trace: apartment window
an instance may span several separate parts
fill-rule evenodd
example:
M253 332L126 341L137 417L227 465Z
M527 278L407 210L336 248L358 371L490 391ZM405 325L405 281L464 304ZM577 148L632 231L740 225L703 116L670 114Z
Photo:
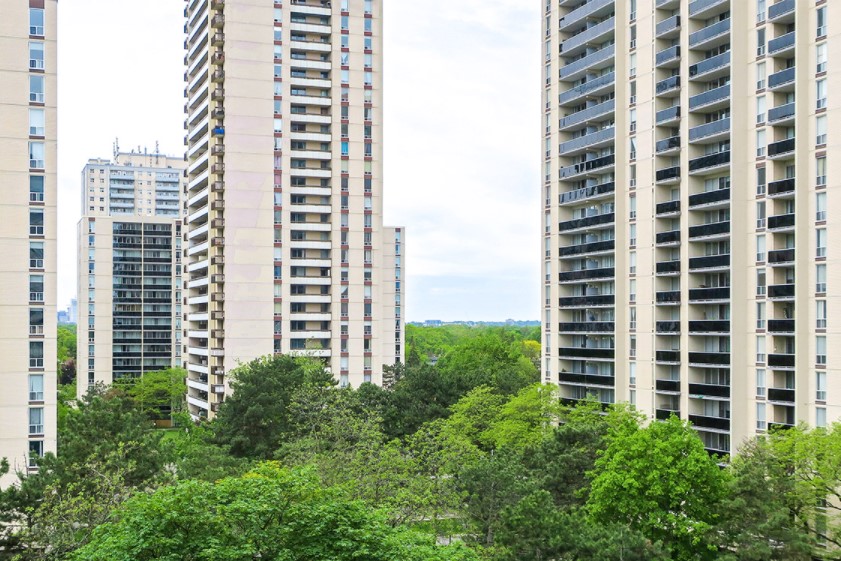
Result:
M764 157L766 152L766 133L765 129L761 129L756 132L756 157Z
M629 329L634 330L636 329L637 321L637 311L636 307L629 307Z
M637 0L630 0L629 5L630 3L629 10L629 20L633 22L634 21L636 20L636 16Z
M765 235L758 235L756 238L756 261L759 263L765 262L766 258L766 239Z
M42 142L29 142L29 167L32 169L45 169L45 144Z
M29 108L29 136L45 136L45 110L40 108Z
M29 8L29 35L34 36L44 36L45 32L44 28L45 24L45 20L44 9L40 8Z
M757 30L757 56L763 56L765 53L765 37L766 33L764 28L760 28L762 29Z
M29 234L33 236L44 236L44 210L41 208L30 208L29 215Z
M636 246L637 239L636 235L637 233L636 228L636 224L630 224L629 227L629 244L632 248Z
M636 274L636 252L630 252L629 257L629 273L633 275L634 274Z
M826 293L827 289L826 272L826 264L817 264L816 267L816 293Z
M827 32L827 10L826 5L817 9L816 37L819 38L826 36Z
M637 346L636 343L636 336L631 335L629 339L629 355L631 358L636 357Z
M637 218L637 205L636 196L629 196L629 218L633 220Z
M766 317L765 312L766 304L763 302L757 302L757 329L765 329L766 325Z
M827 220L827 194L824 192L816 193L816 221L820 222Z
M29 341L29 368L44 368L44 341Z
M757 296L764 296L766 293L766 274L765 269L757 269Z
M764 200L756 202L756 225L757 229L762 229L766 227L766 205Z
M827 104L827 81L824 77L824 79L817 80L816 85L816 94L817 98L816 103L816 109L818 110L826 108Z
M756 66L756 90L763 90L766 86L766 78L767 74L765 62L759 62Z
M825 145L827 141L827 115L821 115L816 118L816 145Z
M766 122L767 101L765 96L758 96L756 102L756 123L759 124ZM757 150L760 145L764 146L764 140L761 144L758 140L757 145Z
M636 171L636 166L637 165L633 164L629 166L629 184L631 188L635 187L636 185L637 180Z
M827 400L827 375L825 371L817 371L816 374L816 400L824 402Z
M630 132L632 133L636 131L637 125L637 113L636 109L631 109L629 112Z
M826 408L822 407L815 408L815 426L818 428L825 428L827 425L827 421Z
M29 435L40 435L44 434L44 408L40 407L29 408Z
M757 0L757 22L761 22L765 21L766 17L766 0Z
M827 326L827 300L816 300L816 329L825 329Z
M29 101L36 103L44 103L45 99L45 77L42 75L30 75L29 78L30 92Z
M821 365L827 365L826 346L826 336L816 336L816 356L815 360L816 364Z
M29 246L29 268L34 269L44 269L44 242L36 241L30 241Z
M827 68L827 43L823 43L816 46L816 73L826 72Z
M756 336L756 363L765 363L766 359L766 340L765 336Z
M44 202L44 176L30 176L29 181L29 186L30 202Z
M29 401L44 401L44 378L43 374L31 374L29 377Z
M766 403L761 402L756 404L756 419L757 417L756 426L757 430L763 431L767 429L766 410Z
M632 302L632 303L636 301L636 280L632 278L629 282L629 301Z
M825 228L816 229L816 257L826 257L827 232Z
M826 186L827 181L826 164L826 159L825 155L820 157L816 158L816 186Z
M630 144L629 159L631 160L635 160L636 158L636 137L632 136L630 139ZM634 125L635 127L635 122Z
M629 77L633 79L636 75L637 67L637 57L636 53L631 53L629 56Z
M45 68L44 59L44 43L40 41L29 41L29 68L35 70L42 70Z
M634 385L636 385L636 363L634 362L630 362L629 365L629 384L633 386Z
M766 371L763 369L756 369L756 396L760 398L765 398L767 386L766 385Z

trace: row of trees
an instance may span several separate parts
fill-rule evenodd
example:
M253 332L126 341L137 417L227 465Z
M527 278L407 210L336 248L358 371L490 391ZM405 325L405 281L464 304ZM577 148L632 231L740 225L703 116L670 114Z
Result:
M630 408L584 404L572 409L562 406L556 388L536 384L536 370L526 375L521 336L508 341L487 332L471 336L442 355L436 367L420 359L391 371L390 387L337 388L318 362L283 356L267 357L239 367L232 383L235 390L213 422L196 426L184 420L176 431L154 430L155 411L146 392L99 389L70 411L60 430L60 456L43 458L40 472L0 495L0 516L4 516L2 558L98 560L161 559L462 560L774 560L841 559L841 528L833 510L841 503L841 427L813 430L797 428L750 442L724 467L707 454L692 427L676 418L648 425Z

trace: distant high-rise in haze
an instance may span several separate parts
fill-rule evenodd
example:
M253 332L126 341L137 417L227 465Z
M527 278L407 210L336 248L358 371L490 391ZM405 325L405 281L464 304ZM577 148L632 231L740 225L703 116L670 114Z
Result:
M0 203L0 370L0 458L8 458L12 472L0 480L0 488L14 481L16 473L34 469L34 460L45 452L54 452L56 448L56 329L57 317L56 294L56 179L57 63L56 0L0 0L0 187L3 193Z
M830 23L837 2L741 0L541 0L544 71L541 75L544 167L543 258L545 381L559 383L564 397L575 401L592 395L602 402L630 401L654 420L675 414L693 422L709 451L728 454L751 434L803 422L820 427L841 417L841 348L832 345L840 336L841 254L841 244L828 242L841 225L830 209L841 197L841 95L841 68L829 58L841 51L841 26Z
M382 225L383 172L382 159L382 0L300 1L279 3L250 0L190 0L186 2L187 164L186 320L184 361L188 369L188 405L193 416L212 416L229 388L227 374L240 363L271 353L301 353L323 358L341 384L380 383L383 365L401 361L404 350L402 309L405 230Z

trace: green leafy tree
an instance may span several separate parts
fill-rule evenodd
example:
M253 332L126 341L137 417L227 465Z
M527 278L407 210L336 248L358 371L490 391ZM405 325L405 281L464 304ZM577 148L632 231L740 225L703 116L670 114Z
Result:
M485 385L492 387L503 393L512 394L527 386L539 381L539 372L530 359L523 355L521 345L507 342L495 333L487 333L467 340L444 355L438 365L445 377L449 378L460 395L478 386Z
M127 394L136 404L138 409L142 411L153 421L172 420L172 415L183 411L184 407L186 391L186 371L180 368L172 368L166 370L146 373L125 388Z
M641 533L653 542L662 542L676 560L713 559L715 555L711 534L718 517L717 513L726 488L726 475L709 456L693 428L688 424L673 417L664 422L656 422L644 428L630 428L612 437L603 454L596 461L587 507L596 521L605 524L621 524Z
M331 374L324 369L322 364L308 358L279 355L258 358L231 371L231 386L233 393L222 405L213 426L216 433L216 443L228 447L234 456L256 459L270 459L292 429L289 416L289 407L292 396L297 389L307 385L330 386L335 384Z

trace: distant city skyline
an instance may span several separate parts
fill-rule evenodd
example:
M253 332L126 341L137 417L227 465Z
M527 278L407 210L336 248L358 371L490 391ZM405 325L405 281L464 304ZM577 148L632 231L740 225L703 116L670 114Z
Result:
M409 3L386 5L385 120L385 221L407 226L412 257L408 262L407 320L420 322L427 318L471 321L538 318L540 297L534 279L539 266L538 253L531 249L540 225L533 218L539 203L534 186L539 183L535 135L539 122L533 109L539 102L539 91L529 86L539 79L539 65L534 61L539 5L515 0L462 1L430 0L421 11ZM154 150L156 143L162 153L177 155L183 153L183 3L155 0L137 4L80 0L71 6L59 5L60 73L78 78L62 80L59 102L66 108L59 116L59 308L67 305L75 293L75 225L79 218L80 174L89 157L110 157L117 137L122 149ZM91 59L107 72L109 88L90 68ZM97 29L97 34L70 32L77 29ZM148 41L148 29L155 29L155 42Z

